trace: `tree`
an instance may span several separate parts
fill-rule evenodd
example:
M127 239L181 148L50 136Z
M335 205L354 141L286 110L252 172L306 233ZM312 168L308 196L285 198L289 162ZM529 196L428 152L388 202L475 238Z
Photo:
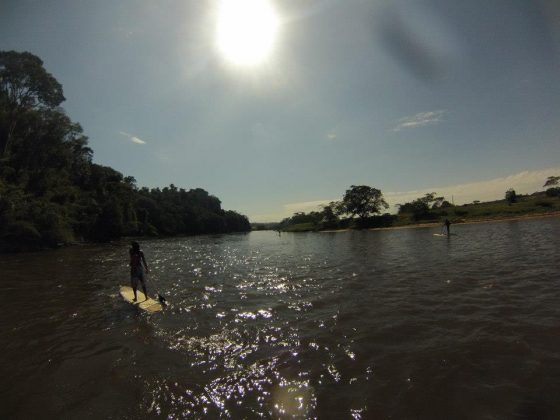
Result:
M352 185L345 193L342 201L344 205L345 212L351 214L353 217L357 215L362 219L380 212L381 208L388 208L389 206L384 199L382 192L378 189L364 185L360 186L356 186Z
M546 181L543 187L552 187L558 185L560 181L560 176L549 176Z
M93 151L87 146L88 142L79 124L72 121L59 106L64 99L61 85L44 69L41 59L29 53L0 52L0 251L53 247L76 240L108 241L124 235L138 235L218 233L251 230L247 217L232 211L224 211L218 198L199 188L187 191L172 184L162 189L137 188L135 177L124 175L112 168L92 163Z
M337 226L339 221L338 215L339 213L340 202L335 202L333 201L326 205L323 206L322 215L322 221L323 227L329 228L333 228Z
M247 216L242 215L234 211L229 210L225 212L225 219L227 230L233 232L243 232L251 230L251 226Z
M404 205L399 205L399 214L406 213L412 213L414 219L419 220L428 218L430 215L430 208L433 209L449 207L451 203L445 201L444 197L436 197L436 192L431 192L433 193L428 193L423 197L416 199L409 203L405 203Z
M4 156L8 150L10 141L18 121L22 114L31 109L54 109L65 100L62 87L55 78L44 69L42 60L29 52L20 53L15 51L0 51L0 100L3 112L0 118L0 156Z
M550 187L552 188L548 188L545 193L548 197L560 197L560 187Z
M512 204L517 202L517 195L514 189L511 188L506 191L505 196L506 201L510 204Z
M445 201L445 197L441 196L442 197L438 197L434 198L433 202L431 206L432 209L436 209L442 207L442 206Z

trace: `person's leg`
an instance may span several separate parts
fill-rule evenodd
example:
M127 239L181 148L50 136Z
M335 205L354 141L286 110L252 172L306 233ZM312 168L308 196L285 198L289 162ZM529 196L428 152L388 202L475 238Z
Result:
M138 278L135 276L131 276L131 286L133 290L134 296L134 297L133 301L136 302L137 300L137 288Z
M143 272L140 276L140 280L145 297L145 300L149 299L148 298L147 290L145 280L145 276Z

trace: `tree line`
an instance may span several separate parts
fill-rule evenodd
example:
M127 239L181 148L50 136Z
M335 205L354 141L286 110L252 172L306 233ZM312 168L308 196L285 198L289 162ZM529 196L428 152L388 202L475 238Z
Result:
M408 203L398 204L398 214L380 213L389 208L381 190L370 186L362 185L358 186L352 185L344 194L341 201L333 201L326 205L322 206L322 210L308 213L295 213L292 217L284 219L280 224L280 229L289 229L290 226L306 224L311 225L316 229L359 228L390 227L399 219L406 219L417 222L421 220L433 220L446 215L445 209L452 206L444 197L438 197L435 192L429 193Z
M348 228L376 228L422 222L432 222L446 218L454 218L454 221L459 221L461 217L468 216L471 212L465 207L489 204L476 200L470 205L456 206L435 192L431 192L404 204L397 204L397 214L381 213L389 207L379 189L364 185L358 186L352 185L345 193L340 201L334 201L322 206L321 210L307 213L298 212L280 222L276 229L296 231L335 229ZM560 176L549 176L542 188L547 188L545 192L537 192L531 195L536 197L532 206L529 211L554 208L559 206L549 199L560 197ZM517 194L514 189L510 187L505 193L504 201L509 207L519 202L522 196ZM488 216L507 213L513 213L517 211L506 211L500 206L488 210L480 216ZM531 196L525 196L522 200L526 200Z
M289 230L290 226L299 225L310 225L315 229L332 229L352 227L364 228L369 227L379 227L391 225L395 216L386 213L381 216L375 216L384 209L390 208L385 200L381 191L376 188L364 185L357 186L353 184L345 193L341 201L333 201L326 205L322 206L322 210L308 213L301 212L295 213L292 217L286 218L279 223L278 229Z
M234 211L222 210L220 199L199 188L188 190L171 185L164 188L138 188L134 177L124 175L112 168L92 162L93 153L80 125L70 119L59 105L65 100L62 85L46 71L40 58L28 52L0 51L0 251L42 248L77 241L108 241L124 236L223 233L251 230L248 218Z

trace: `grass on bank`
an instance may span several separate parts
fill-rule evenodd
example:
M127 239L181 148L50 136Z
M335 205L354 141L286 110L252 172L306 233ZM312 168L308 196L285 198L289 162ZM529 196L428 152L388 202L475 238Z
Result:
M291 225L287 226L284 230L284 231L289 232L305 232L319 230L319 227L315 224L311 222L307 222L309 223L303 223Z
M496 219L526 215L531 215L542 214L556 211L560 211L560 199L557 197L548 197L544 194L538 194L527 196L519 196L516 203L508 203L504 200L459 206L455 206L448 209L448 215L441 214L438 216L455 218L457 221L473 219Z

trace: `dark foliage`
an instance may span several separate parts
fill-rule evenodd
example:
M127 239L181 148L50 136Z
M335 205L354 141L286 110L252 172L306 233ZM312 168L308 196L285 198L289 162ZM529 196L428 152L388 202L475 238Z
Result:
M393 226L394 222L398 219L398 215L392 215L388 213L378 216L373 216L362 219L358 219L356 222L356 227L361 229L370 228L380 228Z
M345 213L349 214L353 217L357 215L360 219L364 219L372 215L380 212L381 208L387 208L389 207L385 200L384 200L382 192L378 189L368 186L363 185L359 186L352 185L345 193L342 202Z
M547 196L552 197L560 197L560 187L551 187L553 188L548 188L545 192Z
M510 188L510 189L507 190L505 194L505 200L510 204L516 203L518 201L518 197L515 191L515 190Z
M160 189L137 188L134 177L126 177L112 168L92 163L92 152L79 124L72 122L59 106L64 99L61 85L42 66L42 61L31 53L0 52L0 251L13 251L51 247L78 240L95 241L109 241L125 235L180 235L250 231L248 218L233 211L222 211L220 200L202 189L178 189L173 185Z
M423 197L416 199L411 202L399 205L399 215L409 214L414 221L427 220L433 220L448 213L440 209L448 208L453 206L442 197L436 197L436 192L431 193L428 193Z

